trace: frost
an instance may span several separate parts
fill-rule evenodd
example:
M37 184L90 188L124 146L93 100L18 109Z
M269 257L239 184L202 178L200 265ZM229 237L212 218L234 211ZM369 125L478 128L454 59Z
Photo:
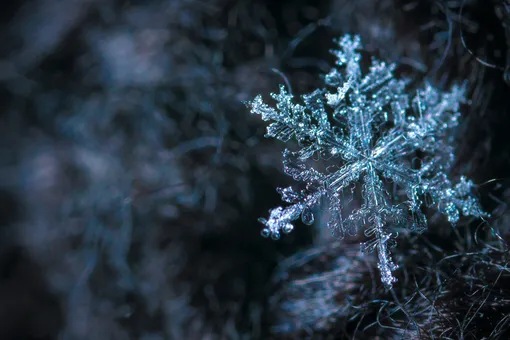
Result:
M396 245L396 226L404 226L415 232L423 232L427 226L427 219L421 209L425 204L436 207L454 225L461 215L479 217L485 216L472 192L473 182L463 177L455 184L449 175L454 159L452 130L458 125L460 103L465 103L465 88L456 85L446 93L426 84L416 91L407 91L408 80L394 78L395 65L373 59L367 73L363 74L360 64L361 56L357 51L361 48L360 37L347 35L338 41L339 50L334 51L338 68L333 68L325 77L326 87L302 96L302 104L294 103L294 96L280 86L280 92L271 96L278 103L274 108L265 103L260 95L248 104L252 113L260 115L268 124L266 136L285 142L295 138L300 146L297 151L285 150L283 154L284 172L295 180L305 183L305 189L297 191L291 188L277 189L288 206L271 209L269 219L259 219L265 226L261 235L275 239L293 230L292 222L300 217L305 224L311 224L315 221L311 210L322 202L327 204L330 215L329 227L341 237L347 233L363 231L367 241L361 245L363 253L377 251L382 282L389 289L396 280L392 273L398 267L391 258L390 249ZM342 212L342 194L353 185L359 185L362 193L362 205L346 216ZM326 171L319 171L309 164L321 159L331 165ZM397 187L390 194L388 187Z

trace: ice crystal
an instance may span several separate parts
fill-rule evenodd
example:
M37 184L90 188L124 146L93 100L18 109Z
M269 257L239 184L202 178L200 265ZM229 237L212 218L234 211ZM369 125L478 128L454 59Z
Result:
M454 159L453 130L458 124L460 103L465 103L465 88L455 85L449 92L443 92L428 84L414 91L407 91L409 80L394 78L395 65L373 59L368 71L363 75L360 52L360 37L347 35L338 41L339 49L334 51L337 66L325 76L325 87L302 96L302 104L293 103L294 96L281 87L280 93L271 95L278 105L274 108L265 103L260 95L248 104L252 113L260 115L264 121L270 121L266 135L284 142L295 139L300 147L298 151L285 150L283 154L284 172L295 180L306 183L305 189L277 188L283 200L291 205L271 209L269 219L259 219L265 226L261 235L275 239L293 230L292 222L301 217L303 223L310 225L314 222L312 208L322 202L327 203L330 219L327 225L340 237L363 230L368 241L361 245L363 252L377 251L382 282L389 289L396 280L392 273L398 267L391 259L390 249L395 246L396 227L404 226L416 232L423 232L427 226L427 218L421 210L423 205L434 206L454 225L461 215L480 217L485 216L472 192L473 182L462 176L455 184L449 175ZM345 216L342 212L343 191L356 184L361 185L362 205ZM321 159L331 165L323 172L310 165ZM399 189L389 192L389 183Z

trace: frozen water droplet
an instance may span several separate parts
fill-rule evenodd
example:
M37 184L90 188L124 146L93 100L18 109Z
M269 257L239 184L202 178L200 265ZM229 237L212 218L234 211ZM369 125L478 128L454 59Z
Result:
M269 229L268 228L264 228L261 232L261 235L266 238L270 236L270 234L271 234Z
M271 233L271 237L273 240L277 240L280 239L280 233L279 231L275 231Z
M311 210L307 208L305 208L302 212L301 216L302 220L303 223L307 225L312 225L314 222L314 218L313 214Z
M288 223L282 228L283 232L287 234L291 232L294 228L292 224Z

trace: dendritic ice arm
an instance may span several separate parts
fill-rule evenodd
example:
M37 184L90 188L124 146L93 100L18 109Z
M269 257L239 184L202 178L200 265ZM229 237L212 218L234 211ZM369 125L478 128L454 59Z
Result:
M297 181L305 183L305 189L297 191L290 187L277 189L288 206L271 209L269 219L259 219L265 225L262 234L276 239L293 229L292 222L300 217L306 225L314 222L312 208L322 202L328 204L330 219L328 226L338 235L363 231L368 240L361 245L364 252L377 251L382 282L389 289L396 280L392 273L398 267L391 259L390 249L395 246L398 233L391 230L396 226L405 226L416 232L423 232L427 226L427 219L422 209L426 202L435 207L453 223L458 221L460 214L477 217L486 216L472 192L474 184L463 176L456 185L449 175L454 159L453 131L458 124L460 105L465 102L465 91L463 86L454 86L450 91L442 92L428 83L417 90L407 91L408 80L394 78L395 65L373 59L365 75L360 64L361 56L358 50L362 47L360 37L347 35L338 41L339 50L333 51L337 59L336 66L325 77L325 86L299 98L302 104L297 104L293 95L287 93L282 85L278 94L272 94L277 108L271 107L258 96L248 104L252 113L260 115L264 121L269 121L266 136L285 142L295 139L298 144L298 151L286 150L283 155L284 172ZM361 186L362 206L343 217L342 200L345 191L357 182ZM326 174L313 168L311 162L321 159L330 163ZM396 185L399 189L390 193L389 189Z
M325 193L321 185L313 186L317 183L321 183L324 179L324 175L313 169L307 169L296 154L289 151L285 150L283 154L284 160L284 172L296 180L308 183L306 190L296 191L291 187L276 189L281 196L283 201L291 204L290 206L271 209L269 219L260 218L259 221L266 226L262 231L262 235L266 237L269 236L274 239L279 239L282 233L289 233L294 229L292 222L301 216L302 222L310 226L314 221L314 217L312 213L312 209L319 201L320 197Z

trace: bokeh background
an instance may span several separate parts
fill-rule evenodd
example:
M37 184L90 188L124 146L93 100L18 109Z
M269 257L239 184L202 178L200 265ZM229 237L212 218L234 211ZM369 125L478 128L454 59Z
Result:
M37 0L0 3L0 339L124 340L201 339L510 339L510 270L507 243L510 238L510 145L509 132L510 3L506 0L277 0ZM359 239L335 240L318 218L313 227L300 225L293 233L276 242L262 238L257 218L281 202L275 188L293 183L282 171L280 143L263 138L265 125L242 104L261 92L266 97L287 82L295 93L307 93L318 87L334 60L332 39L347 33L361 34L364 44L364 54L400 64L397 73L419 82L425 79L442 88L467 80L471 102L463 108L462 124L456 136L458 161L455 171L473 177L484 209L492 214L486 222L466 219L454 228L431 211L429 229L423 236L403 233L393 256L402 267L396 272L399 282L392 293L384 290L378 277L376 259L359 253Z

